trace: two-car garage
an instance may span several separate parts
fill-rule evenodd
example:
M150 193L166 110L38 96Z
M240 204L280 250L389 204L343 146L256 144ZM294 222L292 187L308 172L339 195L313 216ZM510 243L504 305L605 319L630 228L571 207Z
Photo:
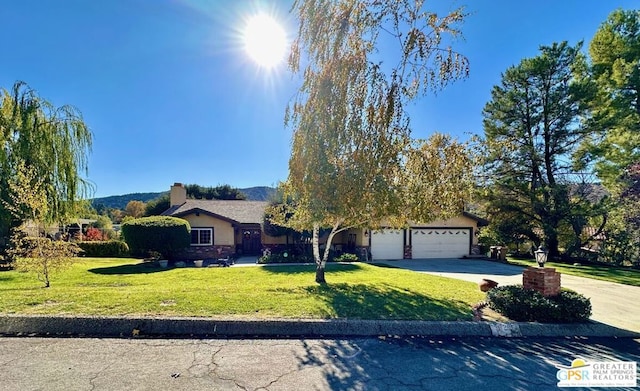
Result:
M384 229L371 231L370 243L372 260L384 260L403 259L405 255L405 249L407 249L407 256L410 252L412 259L447 258L458 258L470 254L473 228L447 228L413 227L409 229Z
M435 258L459 258L466 255L469 255L471 246L470 229L452 229L446 228L442 229L422 228L409 230L411 234L412 259Z

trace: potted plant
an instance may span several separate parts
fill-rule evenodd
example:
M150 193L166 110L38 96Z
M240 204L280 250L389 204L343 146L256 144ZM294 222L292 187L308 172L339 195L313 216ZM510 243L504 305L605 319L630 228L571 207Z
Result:
M149 251L149 258L153 259L158 263L161 268L165 268L168 267L168 261L167 259L163 259L163 255L159 252L155 251Z
M201 268L203 265L203 260L194 260L194 266L197 268Z

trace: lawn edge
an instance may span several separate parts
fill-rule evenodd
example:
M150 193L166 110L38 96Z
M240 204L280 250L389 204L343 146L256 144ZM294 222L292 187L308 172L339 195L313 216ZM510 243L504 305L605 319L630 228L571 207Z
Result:
M81 337L150 338L228 338L337 337L411 336L502 337L610 337L622 337L639 338L640 334L595 322L580 324L545 324L512 322L508 323L467 321L411 321L389 320L313 319L244 319L174 317L170 318L152 317L89 317L0 315L0 335L11 336Z

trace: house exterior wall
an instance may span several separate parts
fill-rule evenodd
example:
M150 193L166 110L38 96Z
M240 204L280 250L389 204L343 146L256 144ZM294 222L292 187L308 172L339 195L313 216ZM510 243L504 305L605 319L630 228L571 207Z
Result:
M263 245L286 245L287 243L287 237L285 236L272 236L266 235L263 231L262 236L262 241ZM291 242L291 239L288 240Z
M199 217L194 214L190 214L182 217L184 219L188 221L191 227L214 227L214 245L231 246L235 246L234 237L234 228L229 222L215 218L201 213Z
M176 257L178 259L192 260L203 259L214 259L223 258L235 254L234 232L234 228L229 222L205 215L191 214L181 217L189 222L191 227L195 227L208 228L213 227L213 246L191 246L180 252Z

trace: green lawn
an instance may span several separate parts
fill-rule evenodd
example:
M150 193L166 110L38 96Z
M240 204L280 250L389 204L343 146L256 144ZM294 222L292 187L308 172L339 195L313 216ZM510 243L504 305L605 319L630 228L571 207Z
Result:
M593 265L584 265L576 266L568 264L552 262L547 262L544 266L555 268L558 272L566 274L608 281L623 284L635 286L640 286L640 270L628 268ZM537 264L533 259L509 258L508 262L512 264L523 266L537 266Z
M198 317L223 316L262 318L346 318L369 319L454 320L470 320L472 316L471 306L483 300L485 296L474 283L366 264L332 264L328 266L326 278L329 283L325 287L314 283L314 266L291 266L163 269L145 266L135 259L98 259L80 258L72 269L53 277L50 288L42 288L42 284L31 275L14 271L0 272L0 313L88 315L194 316Z

